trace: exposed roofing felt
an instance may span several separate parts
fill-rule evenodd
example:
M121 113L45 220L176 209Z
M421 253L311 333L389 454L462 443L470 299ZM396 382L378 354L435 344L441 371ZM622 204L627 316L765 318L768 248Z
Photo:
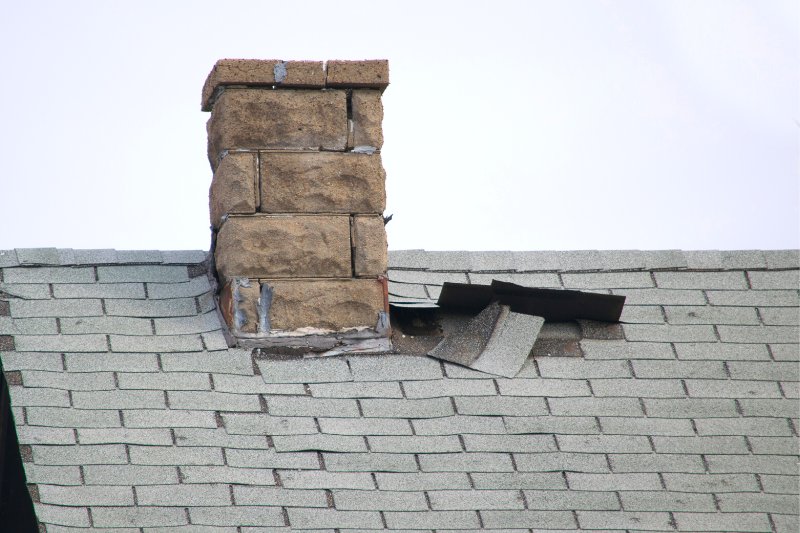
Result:
M488 283L493 278L531 286L573 288L627 295L621 327L596 331L590 326L552 325L517 378L498 378L424 356L390 355L298 360L253 359L250 351L226 348L199 253L39 250L0 252L0 334L0 353L37 515L49 533L73 531L156 532L401 531L768 531L797 533L798 527L798 252L518 252L476 253L407 251L390 253L392 299L435 299L443 281Z

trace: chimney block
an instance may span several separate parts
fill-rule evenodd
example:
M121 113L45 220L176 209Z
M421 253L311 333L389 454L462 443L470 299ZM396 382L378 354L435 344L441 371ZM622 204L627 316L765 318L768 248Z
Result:
M216 63L203 88L201 108L212 112L207 124L209 160L214 171L209 200L215 267L220 286L219 309L235 342L275 347L285 340L285 346L352 346L354 350L388 349L387 244L382 214L385 207L385 173L381 161L383 105L380 98L390 79L387 60L315 62L311 61L245 60L224 59ZM319 335L333 337L320 342Z
M224 215L233 214L254 214L257 208L256 199L258 180L257 157L256 153L229 153L220 163L214 173L209 193L211 223L214 228L220 228Z
M236 59L221 59L215 64L204 85L202 92L201 107L202 111L211 111L215 99L225 87L236 86L240 87L255 86L272 86L290 88L324 88L326 75L322 61L292 61L270 60Z
M300 150L320 150L345 151L348 129L347 106L347 93L342 90L319 91L307 90L248 89L228 89L221 94L215 103L208 125L208 156L213 169L225 151L267 149Z
M345 215L268 215L250 217L230 216L218 232L215 250L215 260L218 273L222 279L227 280L237 277L257 278L284 277L322 278L349 277L352 273L349 217Z
M347 152L284 153L270 152L260 154L261 188L260 211L266 213L382 213L385 208L385 174L379 153L371 155Z

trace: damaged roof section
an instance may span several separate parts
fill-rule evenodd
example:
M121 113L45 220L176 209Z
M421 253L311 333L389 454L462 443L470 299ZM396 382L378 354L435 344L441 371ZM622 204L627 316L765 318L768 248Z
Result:
M443 281L490 283L492 278L530 286L585 290L627 296L620 324L546 322L539 331L535 351L515 378L497 377L445 361L408 354L277 360L226 346L214 309L212 289L199 262L205 254L37 250L0 252L0 350L25 470L39 521L52 533L98 530L131 533L287 533L297 531L521 532L531 530L588 531L747 531L798 532L798 285L798 252L641 253L651 259L683 257L683 266L636 270L614 261L602 272L581 253L393 253L389 273L393 291L420 294L434 304ZM592 252L592 257L625 259L626 253ZM418 317L419 333L430 326Z
M444 283L437 303L440 308L470 312L481 311L475 317L444 338L428 355L492 374L513 377L517 375L531 352L545 320L558 321L585 319L613 322L619 321L625 300L625 296L587 293L579 291L552 289L538 289L507 282L492 280L490 285L475 285L448 282Z

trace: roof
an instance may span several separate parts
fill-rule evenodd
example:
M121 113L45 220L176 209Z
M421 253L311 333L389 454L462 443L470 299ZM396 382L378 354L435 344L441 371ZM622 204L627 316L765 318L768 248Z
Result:
M573 288L627 295L621 326L595 329L591 325L553 324L543 328L532 355L517 378L500 378L423 356L401 354L277 360L226 347L200 252L143 252L37 249L0 252L0 338L0 358L8 382L20 447L37 514L49 533L76 531L242 533L312 530L317 532L398 531L764 531L798 531L798 251L691 252L427 252L420 250L390 252L391 300L435 299L444 281L483 283L498 279L531 286Z

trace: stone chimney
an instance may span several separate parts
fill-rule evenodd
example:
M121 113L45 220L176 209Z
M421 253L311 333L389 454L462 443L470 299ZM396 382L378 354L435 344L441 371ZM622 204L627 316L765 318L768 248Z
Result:
M382 214L385 207L385 177L380 151L383 142L381 93L389 85L387 60L353 61L225 60L218 61L203 86L202 110L212 112L208 124L208 155L214 175L210 190L210 212L215 265L219 287L219 307L230 331L239 344L302 344L297 338L337 338L339 344L321 343L326 347L360 343L367 339L384 339L389 335L386 273L387 267L387 244Z

